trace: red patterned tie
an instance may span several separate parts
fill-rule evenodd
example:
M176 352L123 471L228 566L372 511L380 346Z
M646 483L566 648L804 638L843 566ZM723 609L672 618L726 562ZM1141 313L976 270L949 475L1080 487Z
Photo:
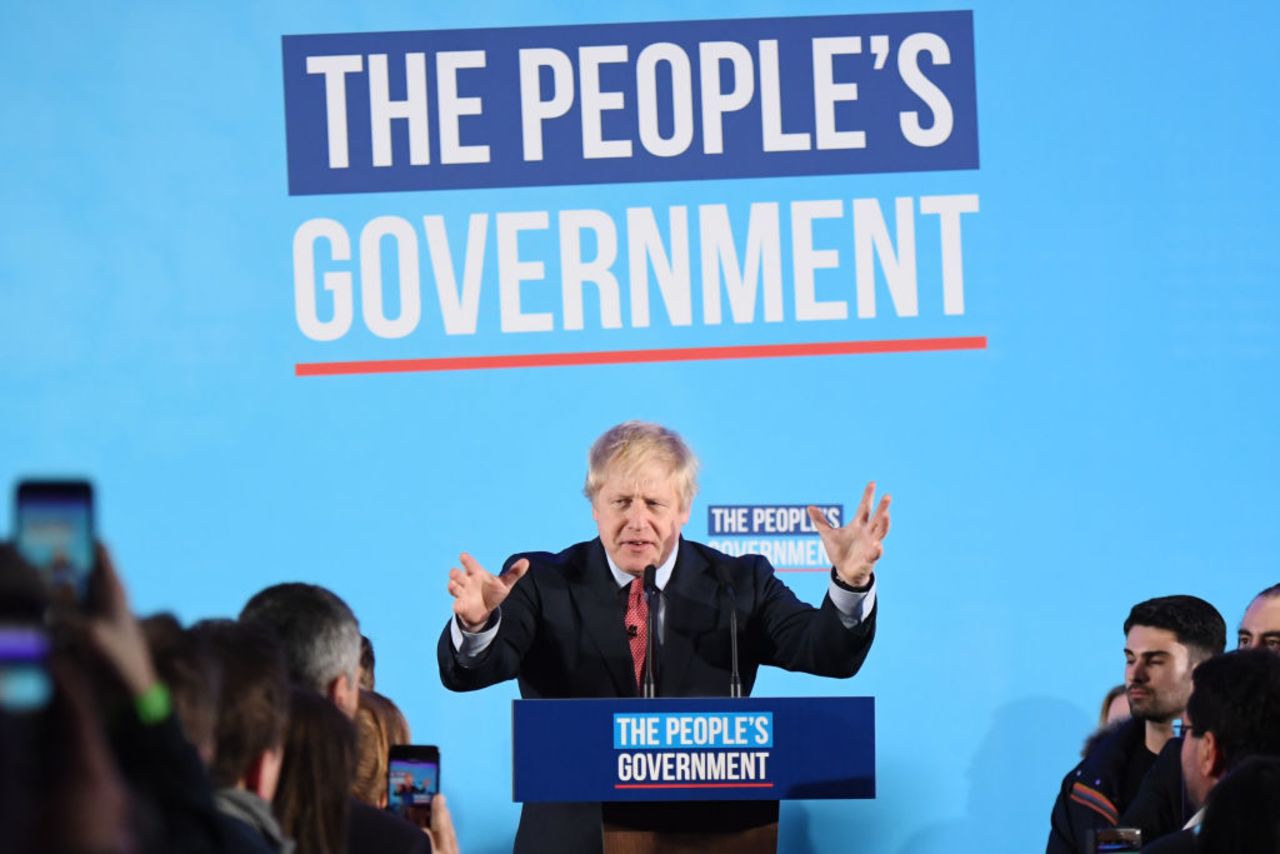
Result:
M633 661L637 686L640 685L644 666L647 642L647 627L648 607L643 588L643 581L638 578L631 581L625 619Z

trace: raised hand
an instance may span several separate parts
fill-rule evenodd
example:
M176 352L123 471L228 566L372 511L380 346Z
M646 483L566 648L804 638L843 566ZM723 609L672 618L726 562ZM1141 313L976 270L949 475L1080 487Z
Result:
M889 515L890 495L885 495L872 515L871 510L874 501L875 483L870 481L866 487L855 512L847 524L839 528L833 527L817 507L808 506L808 513L839 576L847 584L857 587L865 586L869 582L874 565L883 553L883 541L889 530Z
M502 575L496 576L488 572L468 553L461 553L460 558L463 568L452 567L449 574L448 592L454 597L453 610L463 628L469 631L479 631L488 621L493 611L497 609L506 598L512 588L529 568L529 560L522 558L517 561Z
M93 644L115 669L133 696L138 698L154 685L157 678L141 626L130 610L125 590L108 551L100 543L97 547L97 566L91 587L93 612L86 621L88 634Z

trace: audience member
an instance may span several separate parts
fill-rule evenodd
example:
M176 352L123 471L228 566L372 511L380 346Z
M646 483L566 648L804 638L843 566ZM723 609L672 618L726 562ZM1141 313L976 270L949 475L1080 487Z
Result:
M1181 739L1171 739L1162 751L1135 798L1119 818L1119 825L1139 828L1148 842L1174 832L1183 827L1194 810L1186 794L1181 771ZM1238 642L1241 648L1258 647L1275 650L1274 640L1268 646L1268 638L1280 639L1280 591L1279 584L1261 592L1247 607L1239 629Z
M1110 689L1104 697L1100 708L1098 725L1086 739L1081 750L1081 757L1087 756L1095 746L1118 730L1130 717L1125 685L1121 684Z
M1225 620L1207 601L1191 596L1166 596L1135 604L1125 622L1125 685L1132 718L1094 745L1078 765L1064 779L1052 812L1047 854L1087 853L1092 829L1116 825L1119 816L1133 800L1161 749L1172 736L1173 721L1182 713L1191 689L1191 673L1197 664L1225 649Z
M205 621L192 630L213 647L221 663L222 683L217 715L215 756L209 770L216 792L217 807L223 815L228 850L251 852L292 852L293 844L285 835L271 809L283 762L289 706L289 682L284 656L274 637L261 627L229 621Z
M1186 709L1187 730L1181 744L1181 762L1187 794L1198 811L1181 831L1164 836L1143 849L1154 854L1174 854L1197 851L1195 832L1203 817L1203 809L1210 792L1223 777L1251 756L1280 756L1280 657L1259 648L1235 651L1203 662L1193 674L1194 688Z
M373 691L375 687L375 670L376 660L371 640L366 635L361 635L361 648L359 666L359 686L362 691Z
M1244 760L1214 786L1208 797L1198 841L1200 854L1280 854L1280 756L1255 756Z
M18 779L6 782L0 810L5 851L208 852L223 850L212 794L200 762L173 715L169 690L158 678L139 623L129 609L125 591L107 551L99 546L84 602L53 606L48 598L41 599L39 577L14 551L0 549L0 622L26 652L25 689L14 697L21 709L0 708L3 768L17 770Z
M1127 720L1131 717L1126 686L1120 683L1109 690L1102 701L1099 717L1099 727L1104 727Z
M1264 647L1270 650L1280 652L1280 583L1261 591L1252 601L1244 613L1238 632L1238 648Z
M295 688L292 693L284 762L273 803L275 811L286 834L296 842L298 854L345 854L347 846L349 803L348 783L355 768L355 739L352 724L332 703L308 689Z
M264 625L276 635L284 649L292 682L327 697L349 718L353 718L358 704L360 640L361 636L356 618L344 601L323 587L300 583L287 583L267 588L252 597L241 611L240 621Z
M241 612L240 621L265 626L273 630L284 646L295 684L317 692L329 699L349 718L354 719L359 702L357 674L361 637L357 620L344 601L327 589L312 584L286 583L267 588L253 596ZM437 850L456 850L451 821L444 818L436 826L434 810L431 837L403 819L352 798L350 804L348 846L352 854L367 852L427 852L434 843ZM438 798L442 813L447 811L442 798ZM348 778L343 785L349 788L352 781Z
M387 805L388 753L392 745L409 744L411 739L409 727L402 713L389 698L372 691L361 691L356 719L357 741L356 772L351 794L362 802L383 809Z
M205 767L212 765L216 750L216 724L222 674L220 663L205 638L196 633L184 630L172 614L158 614L140 621L159 676L168 687L172 698L174 712L187 738L195 748Z

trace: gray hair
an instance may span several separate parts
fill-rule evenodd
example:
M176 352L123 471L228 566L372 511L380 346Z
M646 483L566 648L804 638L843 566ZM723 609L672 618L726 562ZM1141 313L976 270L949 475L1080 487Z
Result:
M285 651L291 680L296 684L323 694L335 678L346 674L355 686L361 646L361 636L358 621L346 603L334 593L320 586L296 582L275 585L262 590L251 598L240 613L240 621L264 625L276 634Z

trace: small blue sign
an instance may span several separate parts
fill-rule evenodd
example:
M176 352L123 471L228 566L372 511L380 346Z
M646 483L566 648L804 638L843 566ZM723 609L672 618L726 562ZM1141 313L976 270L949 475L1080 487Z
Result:
M513 709L514 800L526 802L721 800L868 798L875 796L874 702L871 698L826 698L517 700Z

